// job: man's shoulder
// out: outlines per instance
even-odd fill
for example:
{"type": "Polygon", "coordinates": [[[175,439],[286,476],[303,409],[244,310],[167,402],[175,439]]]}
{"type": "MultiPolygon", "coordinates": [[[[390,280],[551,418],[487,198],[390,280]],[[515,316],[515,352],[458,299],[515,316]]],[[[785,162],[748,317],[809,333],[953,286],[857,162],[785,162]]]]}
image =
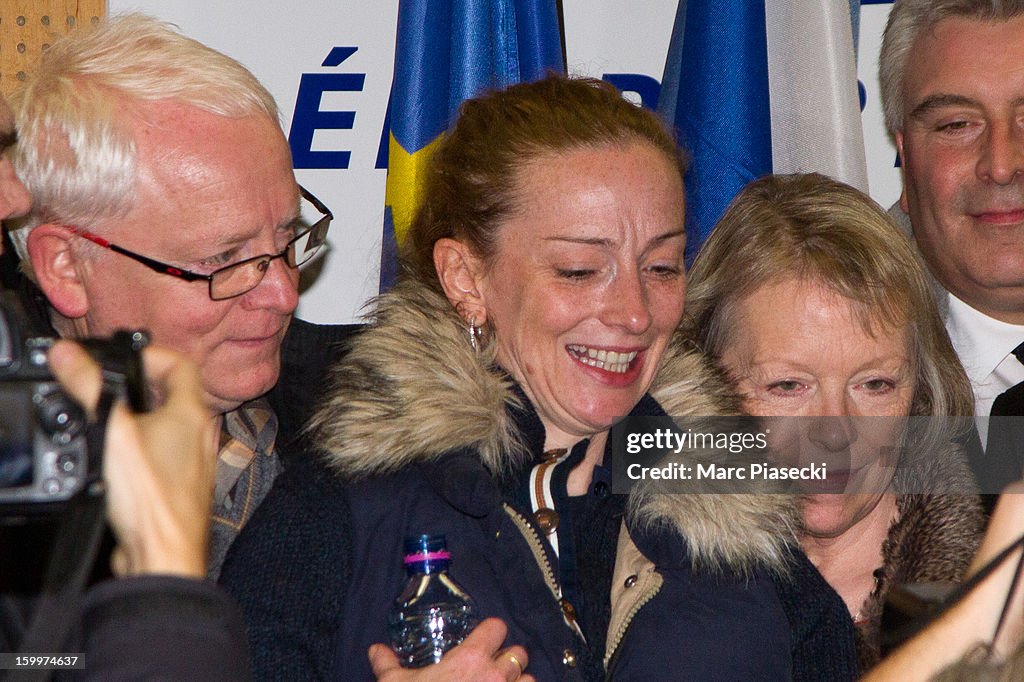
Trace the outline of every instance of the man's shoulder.
{"type": "Polygon", "coordinates": [[[887,213],[901,232],[911,241],[926,276],[934,297],[938,310],[943,321],[947,320],[949,313],[949,292],[934,276],[931,272],[916,241],[910,216],[902,209],[899,200],[888,209],[887,213]]]}
{"type": "Polygon", "coordinates": [[[229,550],[219,582],[232,582],[229,566],[239,562],[239,554],[249,557],[242,562],[247,565],[269,552],[287,548],[280,556],[280,561],[287,562],[311,543],[315,544],[325,533],[336,534],[342,546],[324,548],[324,553],[347,553],[351,522],[351,515],[346,482],[326,465],[322,457],[313,452],[307,452],[300,456],[294,457],[287,468],[277,477],[271,490],[241,531],[229,550]]]}
{"type": "Polygon", "coordinates": [[[326,372],[347,354],[351,341],[364,325],[357,324],[318,324],[295,318],[292,321],[281,345],[281,370],[278,385],[275,390],[282,387],[286,389],[296,384],[304,390],[321,385],[326,372]]]}
{"type": "Polygon", "coordinates": [[[45,336],[56,336],[49,318],[47,302],[41,291],[22,271],[20,261],[9,243],[9,239],[5,232],[4,237],[5,245],[0,256],[0,293],[7,292],[5,306],[9,306],[15,300],[25,318],[22,322],[27,328],[20,330],[24,335],[45,336]]]}
{"type": "Polygon", "coordinates": [[[904,235],[913,240],[913,231],[910,216],[902,208],[898,200],[888,208],[887,213],[889,216],[904,235]]]}
{"type": "Polygon", "coordinates": [[[364,326],[360,324],[319,324],[295,318],[291,323],[282,343],[281,351],[283,364],[310,365],[325,361],[337,360],[344,356],[349,342],[364,326]]]}
{"type": "Polygon", "coordinates": [[[279,426],[278,444],[286,449],[296,442],[301,432],[321,403],[330,384],[326,380],[331,368],[347,354],[350,341],[363,326],[356,324],[317,324],[294,318],[282,343],[280,376],[277,384],[267,396],[271,406],[278,418],[279,426]]]}

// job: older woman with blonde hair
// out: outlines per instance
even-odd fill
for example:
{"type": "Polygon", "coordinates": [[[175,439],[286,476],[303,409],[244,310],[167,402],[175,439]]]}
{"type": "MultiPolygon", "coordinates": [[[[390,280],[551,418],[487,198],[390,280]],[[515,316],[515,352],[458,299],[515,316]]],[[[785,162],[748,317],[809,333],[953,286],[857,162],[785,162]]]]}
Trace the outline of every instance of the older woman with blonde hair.
{"type": "MultiPolygon", "coordinates": [[[[969,384],[946,335],[921,265],[907,240],[872,200],[851,187],[818,174],[766,177],[751,184],[735,199],[702,249],[691,271],[682,338],[703,348],[729,373],[742,396],[745,409],[753,415],[818,417],[801,423],[803,447],[844,462],[828,469],[833,485],[808,489],[801,542],[805,552],[845,602],[858,631],[858,655],[864,668],[879,659],[878,632],[883,600],[891,585],[915,581],[959,581],[976,549],[982,526],[982,514],[963,455],[950,440],[960,419],[935,420],[904,431],[907,416],[970,417],[973,405],[969,384]],[[903,442],[903,458],[894,475],[877,453],[903,442]]],[[[662,380],[674,380],[671,365],[662,380]]]]}

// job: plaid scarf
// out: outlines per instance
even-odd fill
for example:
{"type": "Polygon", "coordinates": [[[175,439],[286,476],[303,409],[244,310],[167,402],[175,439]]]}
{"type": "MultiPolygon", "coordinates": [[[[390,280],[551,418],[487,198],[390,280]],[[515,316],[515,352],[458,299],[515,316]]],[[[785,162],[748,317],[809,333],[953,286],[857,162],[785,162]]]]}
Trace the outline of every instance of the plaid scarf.
{"type": "Polygon", "coordinates": [[[278,430],[278,420],[266,399],[262,398],[244,404],[234,411],[225,414],[221,431],[213,506],[208,576],[212,579],[217,578],[229,547],[269,491],[274,480],[282,468],[274,446],[278,430]]]}

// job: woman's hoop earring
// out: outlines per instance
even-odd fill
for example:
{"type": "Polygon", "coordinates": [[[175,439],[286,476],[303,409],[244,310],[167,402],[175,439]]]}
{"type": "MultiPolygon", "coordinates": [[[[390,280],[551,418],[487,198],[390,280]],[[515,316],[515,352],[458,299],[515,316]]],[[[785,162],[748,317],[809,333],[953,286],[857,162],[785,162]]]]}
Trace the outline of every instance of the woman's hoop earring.
{"type": "Polygon", "coordinates": [[[469,336],[471,348],[475,351],[479,351],[479,342],[481,333],[480,329],[476,324],[475,316],[471,316],[469,322],[469,336]]]}

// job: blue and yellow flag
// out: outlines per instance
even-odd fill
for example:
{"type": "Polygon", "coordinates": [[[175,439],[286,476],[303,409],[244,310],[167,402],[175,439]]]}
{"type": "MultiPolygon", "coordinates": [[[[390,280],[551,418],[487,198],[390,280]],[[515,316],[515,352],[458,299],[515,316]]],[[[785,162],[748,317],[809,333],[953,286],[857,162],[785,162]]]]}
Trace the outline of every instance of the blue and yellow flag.
{"type": "Polygon", "coordinates": [[[432,149],[453,120],[461,102],[484,91],[542,77],[549,71],[564,71],[556,0],[399,0],[395,65],[390,104],[390,128],[380,286],[382,292],[393,285],[397,271],[397,249],[402,243],[420,199],[423,169],[432,149]]]}
{"type": "Polygon", "coordinates": [[[769,173],[821,172],[866,191],[867,175],[860,113],[854,37],[855,17],[861,0],[747,0],[724,3],[714,0],[680,0],[657,109],[675,127],[691,159],[687,179],[687,255],[689,263],[735,195],[746,183],[769,173]]]}

